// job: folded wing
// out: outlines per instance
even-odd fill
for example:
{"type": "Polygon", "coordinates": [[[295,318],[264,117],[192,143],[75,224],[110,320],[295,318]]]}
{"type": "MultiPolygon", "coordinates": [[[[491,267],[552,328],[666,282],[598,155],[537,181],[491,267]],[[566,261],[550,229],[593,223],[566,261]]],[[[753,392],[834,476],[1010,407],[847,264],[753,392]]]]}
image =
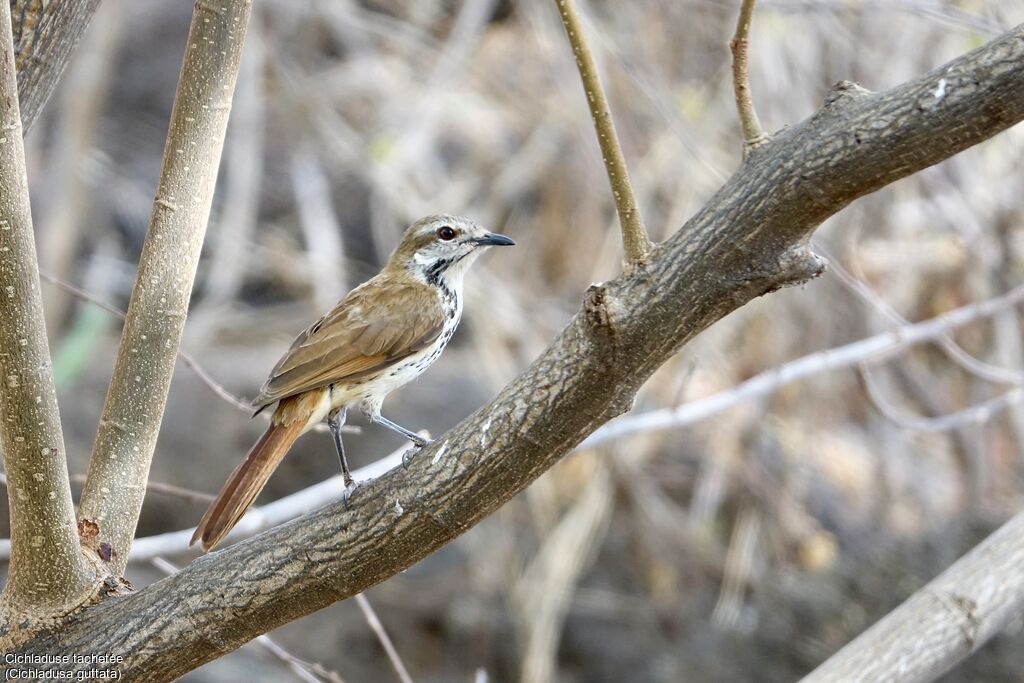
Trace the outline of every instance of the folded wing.
{"type": "Polygon", "coordinates": [[[350,293],[333,309],[297,337],[286,354],[278,362],[253,403],[258,409],[281,399],[330,384],[351,381],[370,375],[430,345],[441,334],[444,324],[443,310],[433,288],[417,283],[381,283],[371,280],[350,293]]]}

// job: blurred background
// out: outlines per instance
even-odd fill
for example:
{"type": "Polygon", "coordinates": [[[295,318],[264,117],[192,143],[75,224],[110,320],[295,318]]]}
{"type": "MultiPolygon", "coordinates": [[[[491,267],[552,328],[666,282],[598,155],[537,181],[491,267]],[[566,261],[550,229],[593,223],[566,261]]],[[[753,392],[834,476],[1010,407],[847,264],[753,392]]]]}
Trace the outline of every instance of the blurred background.
{"type": "MultiPolygon", "coordinates": [[[[634,414],[726,395],[725,409],[675,428],[644,431],[574,454],[457,542],[367,593],[415,682],[551,682],[788,681],[800,677],[942,570],[1022,506],[1024,476],[1024,348],[1018,311],[1007,305],[952,333],[955,344],[921,344],[887,360],[836,348],[1008,292],[1020,283],[1024,253],[1024,129],[1019,128],[854,204],[819,229],[814,245],[834,266],[819,280],[756,300],[698,337],[646,383],[634,414]],[[795,360],[808,370],[800,381],[780,384],[773,370],[795,360]],[[764,372],[771,390],[751,397],[733,388],[764,372]]],[[[576,311],[585,286],[618,274],[620,247],[613,206],[574,64],[551,0],[256,0],[219,182],[183,346],[216,381],[238,397],[252,397],[294,335],[380,267],[408,222],[431,212],[461,213],[516,239],[518,248],[489,254],[469,277],[466,316],[452,346],[422,379],[390,398],[385,410],[397,422],[441,434],[482,403],[530,362],[576,311]]],[[[28,139],[34,210],[43,270],[124,310],[147,223],[192,4],[162,0],[105,0],[60,86],[28,139]]],[[[677,231],[738,166],[741,146],[729,74],[729,43],[739,0],[593,0],[581,3],[649,230],[659,240],[677,231]]],[[[891,87],[989,40],[1024,19],[1018,0],[760,0],[752,28],[751,74],[754,99],[768,131],[794,124],[816,110],[831,84],[847,78],[875,91],[891,87]]],[[[189,682],[313,680],[358,682],[399,680],[363,613],[350,599],[269,634],[286,655],[253,644],[186,676],[189,682]]],[[[152,481],[213,494],[263,428],[179,363],[152,470],[152,481]]],[[[84,474],[119,339],[120,319],[50,284],[43,284],[72,476],[84,474]]],[[[330,436],[313,432],[302,439],[260,498],[271,501],[338,473],[330,436]]],[[[1018,622],[943,681],[1021,681],[1024,635],[1018,622]]],[[[139,537],[186,528],[199,520],[205,500],[151,490],[139,525],[139,537]]],[[[357,421],[347,449],[355,467],[401,447],[397,436],[357,421]]],[[[162,576],[149,563],[135,563],[128,575],[139,586],[162,576]]]]}

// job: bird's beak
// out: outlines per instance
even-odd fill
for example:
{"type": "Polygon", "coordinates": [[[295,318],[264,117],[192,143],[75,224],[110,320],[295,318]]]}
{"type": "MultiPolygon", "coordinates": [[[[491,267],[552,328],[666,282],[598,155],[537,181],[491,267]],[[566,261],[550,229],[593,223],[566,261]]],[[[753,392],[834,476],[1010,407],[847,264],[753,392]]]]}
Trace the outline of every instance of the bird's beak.
{"type": "Polygon", "coordinates": [[[488,233],[484,236],[476,239],[474,241],[477,245],[484,246],[514,246],[515,242],[510,238],[504,235],[493,233],[488,233]]]}

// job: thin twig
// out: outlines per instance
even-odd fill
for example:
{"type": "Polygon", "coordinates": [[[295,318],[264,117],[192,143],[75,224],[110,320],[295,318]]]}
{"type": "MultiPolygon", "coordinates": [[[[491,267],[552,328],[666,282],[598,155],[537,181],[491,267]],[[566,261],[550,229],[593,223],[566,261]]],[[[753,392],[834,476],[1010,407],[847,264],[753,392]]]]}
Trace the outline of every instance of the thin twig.
{"type": "Polygon", "coordinates": [[[731,538],[723,572],[723,578],[717,602],[712,612],[711,619],[714,624],[724,630],[736,630],[741,624],[743,600],[751,584],[757,557],[758,545],[763,520],[760,512],[747,504],[741,511],[732,531],[731,538]]]}
{"type": "MultiPolygon", "coordinates": [[[[203,503],[208,503],[213,501],[217,496],[167,483],[154,481],[151,480],[147,482],[147,492],[152,492],[175,497],[192,502],[203,503]]],[[[84,484],[86,478],[84,474],[76,474],[71,476],[71,481],[76,484],[84,484]]]]}
{"type": "Polygon", "coordinates": [[[628,269],[646,262],[649,256],[651,245],[631,184],[623,155],[616,133],[607,99],[600,81],[596,64],[586,41],[581,22],[574,0],[555,0],[575,58],[588,103],[619,217],[626,265],[628,269]]]}
{"type": "Polygon", "coordinates": [[[734,93],[744,140],[744,154],[753,148],[769,140],[759,121],[752,99],[750,86],[748,53],[749,41],[748,36],[754,7],[756,0],[742,0],[742,2],[734,36],[730,44],[733,60],[732,69],[734,93]]]}
{"type": "Polygon", "coordinates": [[[414,683],[394,645],[372,606],[364,594],[360,593],[354,596],[357,603],[368,623],[380,642],[397,674],[402,683],[414,683]]]}
{"type": "MultiPolygon", "coordinates": [[[[187,352],[179,348],[178,355],[184,364],[189,367],[206,386],[218,396],[240,410],[251,415],[253,411],[252,405],[235,396],[214,380],[210,374],[187,352]]],[[[92,304],[123,320],[127,317],[123,311],[74,285],[46,272],[40,272],[40,278],[66,291],[77,298],[92,304]]]]}
{"type": "Polygon", "coordinates": [[[911,346],[939,339],[951,330],[990,316],[1024,302],[1024,286],[1019,286],[1001,296],[965,306],[924,321],[902,327],[845,345],[810,354],[763,372],[731,388],[679,406],[660,409],[637,415],[623,417],[604,426],[596,431],[581,444],[580,448],[591,447],[608,440],[642,432],[681,427],[698,421],[751,399],[767,395],[783,386],[819,373],[837,369],[854,367],[863,362],[879,362],[893,357],[911,346]]]}
{"type": "MultiPolygon", "coordinates": [[[[1024,383],[1024,372],[997,366],[981,360],[973,356],[956,343],[953,337],[948,332],[936,341],[950,359],[966,371],[985,381],[1014,386],[1024,383]]],[[[828,251],[818,243],[814,243],[815,251],[830,261],[828,272],[836,277],[848,289],[875,309],[878,313],[898,326],[902,326],[912,324],[908,320],[894,309],[860,278],[846,270],[838,260],[830,255],[828,251]]]]}
{"type": "Polygon", "coordinates": [[[910,415],[898,408],[885,398],[882,390],[872,375],[868,364],[860,364],[859,371],[867,394],[878,411],[885,417],[896,424],[907,429],[926,432],[936,432],[949,431],[967,426],[983,424],[990,420],[993,416],[1017,404],[1024,396],[1024,389],[1018,386],[998,395],[957,411],[943,415],[932,417],[925,417],[910,415]]]}

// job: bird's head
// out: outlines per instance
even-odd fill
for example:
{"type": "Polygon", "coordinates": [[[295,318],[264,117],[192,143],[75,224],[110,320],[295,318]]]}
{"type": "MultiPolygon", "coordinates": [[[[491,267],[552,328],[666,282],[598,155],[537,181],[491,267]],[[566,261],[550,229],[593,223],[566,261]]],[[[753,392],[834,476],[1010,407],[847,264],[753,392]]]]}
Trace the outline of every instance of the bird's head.
{"type": "Polygon", "coordinates": [[[403,269],[417,279],[430,284],[446,283],[451,286],[459,286],[468,267],[487,247],[515,245],[514,241],[503,235],[489,232],[467,218],[445,215],[436,215],[421,219],[407,229],[389,262],[389,267],[403,269]]]}

